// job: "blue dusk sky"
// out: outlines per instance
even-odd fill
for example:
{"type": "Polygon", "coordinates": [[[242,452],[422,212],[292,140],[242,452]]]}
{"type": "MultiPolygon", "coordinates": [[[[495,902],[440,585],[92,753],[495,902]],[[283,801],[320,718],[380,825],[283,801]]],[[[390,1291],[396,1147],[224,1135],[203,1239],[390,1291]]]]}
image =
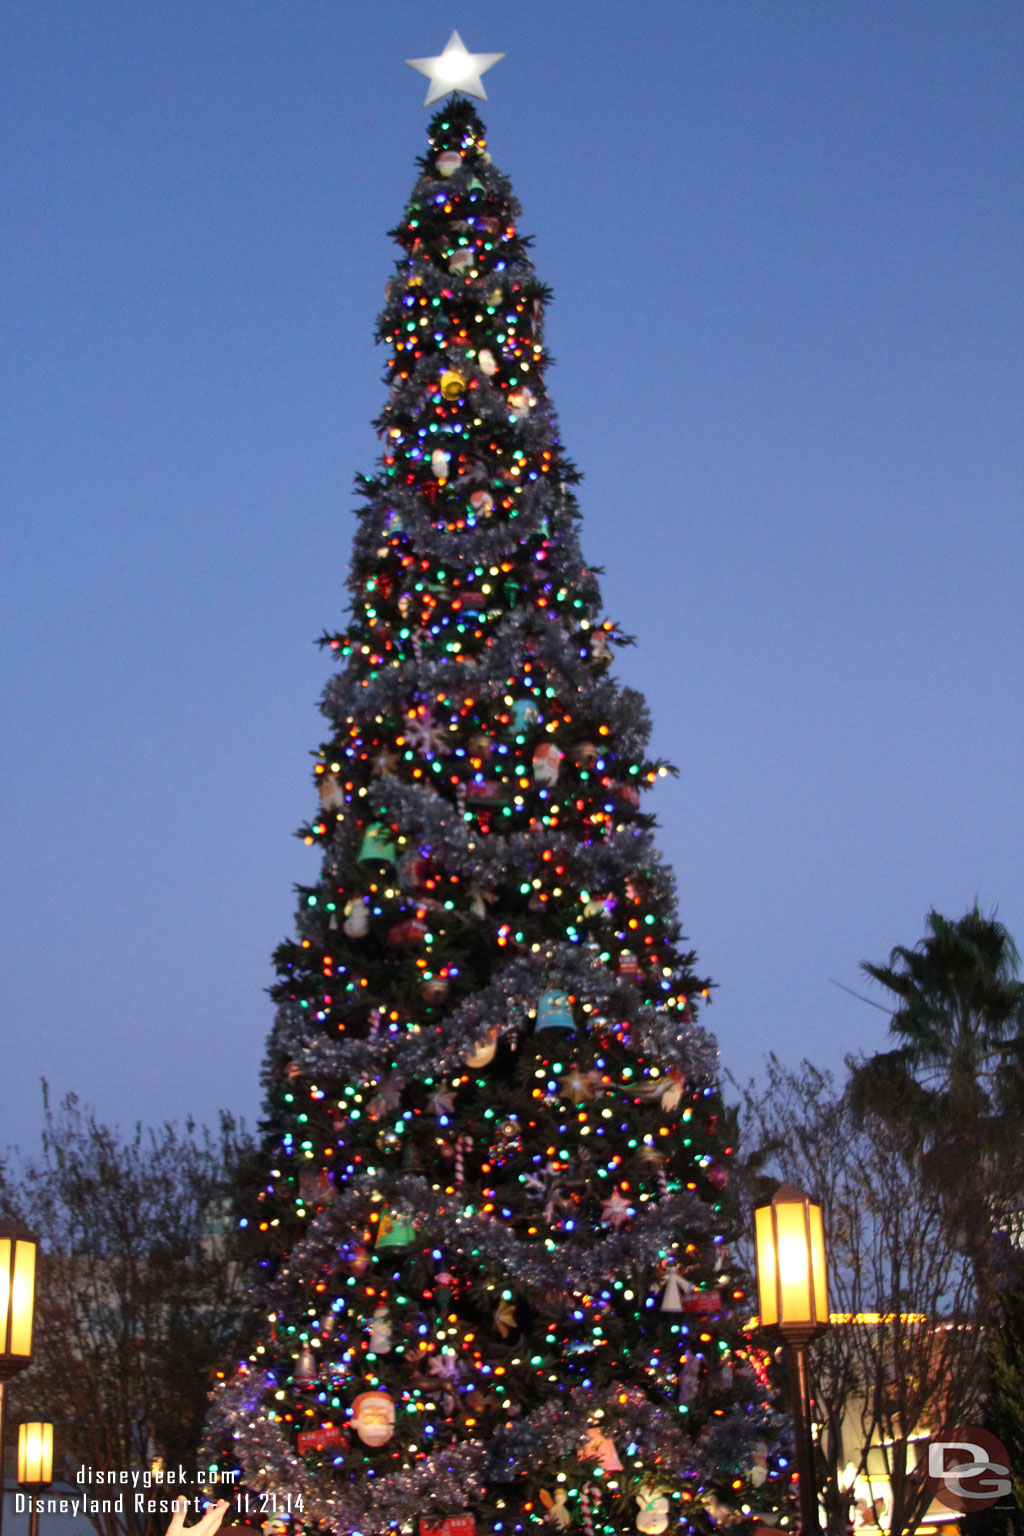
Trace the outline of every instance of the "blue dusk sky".
{"type": "Polygon", "coordinates": [[[395,252],[389,244],[425,142],[424,80],[401,61],[439,51],[455,26],[470,49],[508,54],[485,78],[490,149],[519,194],[539,276],[551,285],[549,381],[568,450],[582,469],[583,551],[604,575],[606,612],[638,640],[615,670],[649,699],[656,750],[680,768],[655,794],[661,848],[677,873],[684,927],[719,987],[705,1016],[732,1073],[756,1073],[767,1050],[828,1066],[885,1044],[887,1016],[841,989],[867,990],[857,965],[919,938],[930,906],[957,917],[976,900],[1024,941],[1022,802],[1022,11],[1009,0],[677,0],[634,4],[259,0],[9,0],[0,23],[0,132],[2,136],[0,487],[3,529],[3,1037],[0,1142],[34,1146],[41,1120],[40,1078],[123,1125],[235,1111],[256,1122],[273,947],[292,930],[293,883],[315,879],[316,857],[290,835],[314,808],[310,754],[323,736],[317,700],[331,669],[312,641],[343,622],[355,472],[373,470],[384,358],[372,335],[395,252]]]}

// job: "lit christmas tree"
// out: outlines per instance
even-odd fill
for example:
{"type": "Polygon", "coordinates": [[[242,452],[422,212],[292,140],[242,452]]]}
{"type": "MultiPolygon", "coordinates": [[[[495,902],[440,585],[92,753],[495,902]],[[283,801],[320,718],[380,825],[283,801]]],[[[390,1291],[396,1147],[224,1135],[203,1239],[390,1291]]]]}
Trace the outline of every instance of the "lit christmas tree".
{"type": "MultiPolygon", "coordinates": [[[[277,1015],[268,1053],[265,1179],[250,1213],[265,1326],[249,1357],[216,1394],[207,1446],[215,1459],[232,1456],[248,1488],[300,1523],[339,1532],[520,1532],[540,1524],[596,1532],[751,1529],[758,1514],[789,1524],[765,1391],[738,1325],[749,1306],[730,1259],[725,1140],[713,1042],[695,1020],[708,989],[680,935],[672,879],[655,849],[641,797],[664,767],[649,759],[644,701],[609,675],[617,634],[578,548],[573,481],[545,384],[544,305],[508,181],[493,167],[474,107],[454,96],[434,116],[420,175],[395,238],[401,250],[379,327],[389,353],[380,471],[365,481],[351,569],[352,624],[324,640],[342,666],[323,698],[331,733],[316,762],[319,811],[302,835],[324,851],[319,882],[301,891],[297,938],[278,949],[277,1015]]],[[[433,99],[459,81],[443,70],[458,37],[432,65],[433,99]]],[[[497,56],[468,56],[467,90],[497,56]]]]}

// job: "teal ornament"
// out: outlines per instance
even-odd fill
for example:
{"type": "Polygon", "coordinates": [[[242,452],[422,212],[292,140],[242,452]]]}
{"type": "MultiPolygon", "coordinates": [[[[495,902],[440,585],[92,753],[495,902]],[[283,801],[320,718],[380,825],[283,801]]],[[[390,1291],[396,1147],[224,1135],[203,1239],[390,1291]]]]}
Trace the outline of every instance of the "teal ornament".
{"type": "Polygon", "coordinates": [[[541,995],[538,1004],[536,1032],[547,1030],[557,1030],[573,1032],[576,1027],[570,1010],[568,994],[562,991],[550,990],[541,995]]]}
{"type": "Polygon", "coordinates": [[[358,862],[381,863],[396,863],[396,848],[388,830],[374,823],[367,828],[358,857],[358,862]]]}
{"type": "Polygon", "coordinates": [[[539,716],[539,710],[535,701],[531,698],[524,698],[515,700],[512,706],[512,721],[514,730],[518,732],[537,723],[539,716]]]}

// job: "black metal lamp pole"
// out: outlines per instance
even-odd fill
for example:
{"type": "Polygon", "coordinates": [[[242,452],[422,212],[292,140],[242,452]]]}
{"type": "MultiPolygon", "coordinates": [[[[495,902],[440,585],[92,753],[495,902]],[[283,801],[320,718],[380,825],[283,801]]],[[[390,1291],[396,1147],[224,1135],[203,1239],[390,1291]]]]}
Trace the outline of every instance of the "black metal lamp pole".
{"type": "Polygon", "coordinates": [[[795,1439],[802,1536],[820,1531],[819,1506],[812,1441],[806,1346],[829,1325],[825,1245],[820,1205],[795,1187],[785,1184],[778,1188],[770,1203],[755,1209],[755,1238],[760,1324],[780,1336],[786,1349],[791,1387],[791,1400],[795,1439]]]}

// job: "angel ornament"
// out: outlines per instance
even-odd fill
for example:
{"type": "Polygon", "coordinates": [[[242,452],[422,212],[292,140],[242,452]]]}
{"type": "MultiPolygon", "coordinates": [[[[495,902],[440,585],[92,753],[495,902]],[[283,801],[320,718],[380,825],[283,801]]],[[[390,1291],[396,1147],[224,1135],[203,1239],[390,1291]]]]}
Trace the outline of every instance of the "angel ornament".
{"type": "Polygon", "coordinates": [[[544,1517],[545,1523],[551,1523],[561,1530],[565,1530],[572,1523],[572,1518],[567,1506],[567,1490],[563,1488],[557,1488],[553,1496],[546,1490],[541,1489],[540,1498],[546,1509],[546,1513],[544,1517]]]}

